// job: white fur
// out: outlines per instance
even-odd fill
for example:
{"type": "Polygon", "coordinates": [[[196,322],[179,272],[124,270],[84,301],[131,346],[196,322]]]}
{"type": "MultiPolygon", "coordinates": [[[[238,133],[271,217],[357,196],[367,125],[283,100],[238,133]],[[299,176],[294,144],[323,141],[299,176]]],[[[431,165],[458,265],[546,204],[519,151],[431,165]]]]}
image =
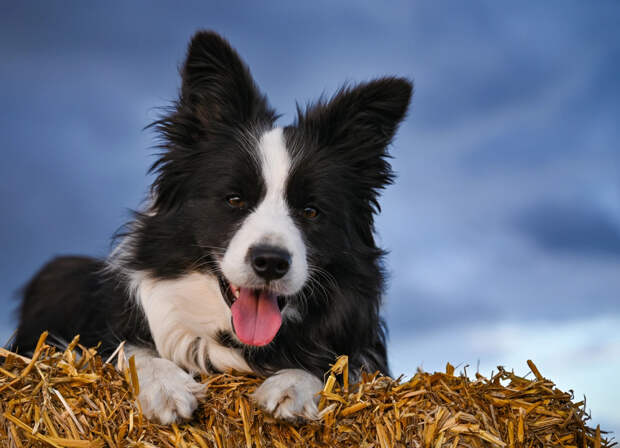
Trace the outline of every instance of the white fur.
{"type": "Polygon", "coordinates": [[[192,372],[208,372],[207,358],[219,372],[233,369],[242,372],[251,371],[239,350],[221,346],[215,339],[219,330],[232,331],[230,309],[223,299],[217,279],[213,276],[197,273],[192,273],[174,280],[156,280],[146,275],[135,273],[133,282],[139,282],[137,289],[137,297],[147,318],[148,324],[159,355],[192,372]]]}
{"type": "MultiPolygon", "coordinates": [[[[195,381],[183,368],[191,372],[209,372],[206,363],[207,356],[215,368],[221,371],[233,369],[242,372],[252,372],[239,350],[222,346],[215,339],[218,330],[231,330],[231,313],[221,294],[217,279],[203,274],[193,273],[174,280],[154,280],[145,273],[135,272],[130,275],[130,283],[134,285],[138,300],[145,312],[157,351],[131,346],[127,347],[127,356],[136,356],[136,365],[140,386],[139,400],[145,415],[164,424],[190,418],[204,392],[204,387],[195,381]]],[[[266,379],[252,396],[258,404],[277,418],[290,420],[303,419],[313,420],[318,418],[318,393],[322,388],[322,382],[312,374],[299,369],[285,369],[266,379]]]]}
{"type": "Polygon", "coordinates": [[[197,382],[186,372],[169,360],[157,357],[155,353],[147,349],[128,346],[126,352],[128,356],[135,356],[140,389],[138,397],[143,413],[147,418],[156,420],[163,424],[169,424],[181,419],[189,419],[198,405],[198,399],[204,396],[204,385],[197,382]]]}
{"type": "Polygon", "coordinates": [[[254,400],[264,409],[278,418],[289,420],[305,419],[314,420],[318,419],[318,393],[322,390],[323,384],[318,378],[308,372],[298,369],[284,369],[266,379],[253,395],[254,400]]]}
{"type": "Polygon", "coordinates": [[[302,288],[308,277],[308,270],[305,245],[301,233],[291,217],[285,198],[285,189],[291,166],[291,160],[285,144],[285,140],[281,128],[274,128],[263,135],[259,142],[258,149],[260,157],[262,173],[266,187],[265,197],[255,210],[247,217],[232,239],[221,262],[221,268],[226,278],[235,285],[259,288],[264,286],[264,281],[254,273],[247,256],[250,247],[261,244],[273,245],[286,250],[291,254],[291,266],[288,272],[283,278],[271,283],[270,288],[283,295],[292,295],[302,288]]]}

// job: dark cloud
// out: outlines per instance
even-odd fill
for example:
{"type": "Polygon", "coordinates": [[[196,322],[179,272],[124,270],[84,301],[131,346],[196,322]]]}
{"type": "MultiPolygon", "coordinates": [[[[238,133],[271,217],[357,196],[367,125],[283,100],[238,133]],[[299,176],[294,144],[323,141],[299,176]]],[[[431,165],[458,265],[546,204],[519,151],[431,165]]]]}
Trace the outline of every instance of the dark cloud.
{"type": "Polygon", "coordinates": [[[541,247],[547,250],[555,252],[583,256],[598,256],[603,255],[620,257],[620,222],[615,221],[602,210],[580,204],[553,204],[543,203],[522,212],[515,221],[517,228],[541,247]]]}

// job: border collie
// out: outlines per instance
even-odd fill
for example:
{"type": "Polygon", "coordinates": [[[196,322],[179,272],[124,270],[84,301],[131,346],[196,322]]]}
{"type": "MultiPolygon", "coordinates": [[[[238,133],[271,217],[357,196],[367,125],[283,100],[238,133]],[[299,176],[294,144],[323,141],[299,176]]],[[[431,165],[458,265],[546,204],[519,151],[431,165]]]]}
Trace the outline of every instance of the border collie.
{"type": "Polygon", "coordinates": [[[378,192],[393,179],[387,148],[407,111],[413,88],[408,79],[385,77],[354,86],[344,86],[331,98],[298,109],[294,124],[284,127],[275,126],[278,116],[256,85],[248,68],[228,42],[214,32],[200,31],[192,39],[181,71],[182,83],[178,100],[161,119],[152,124],[161,137],[161,152],[151,169],[156,175],[148,204],[127,226],[107,260],[73,256],[54,258],[25,286],[14,347],[22,353],[31,351],[41,332],[47,329],[56,340],[65,341],[80,333],[83,345],[100,344],[99,353],[110,354],[122,340],[126,341],[126,354],[135,356],[140,385],[139,399],[145,415],[164,424],[191,417],[204,388],[194,380],[194,374],[223,371],[252,372],[267,377],[253,397],[260,406],[280,419],[317,419],[317,394],[321,389],[323,376],[338,355],[348,354],[351,374],[358,376],[361,370],[388,374],[384,327],[379,311],[384,281],[381,249],[375,244],[373,217],[379,211],[378,192]]]}

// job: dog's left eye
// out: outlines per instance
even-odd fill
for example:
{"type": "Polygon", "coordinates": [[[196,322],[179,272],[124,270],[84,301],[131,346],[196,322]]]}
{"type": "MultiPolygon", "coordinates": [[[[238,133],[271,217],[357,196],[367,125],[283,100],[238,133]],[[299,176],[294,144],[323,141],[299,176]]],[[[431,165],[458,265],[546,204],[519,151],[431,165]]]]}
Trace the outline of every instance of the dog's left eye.
{"type": "Polygon", "coordinates": [[[311,219],[309,220],[315,219],[318,215],[319,213],[317,209],[313,207],[305,207],[303,210],[303,216],[307,219],[311,219]]]}
{"type": "Polygon", "coordinates": [[[226,198],[227,202],[231,207],[238,208],[245,208],[246,204],[246,203],[240,196],[236,195],[232,195],[226,198]]]}

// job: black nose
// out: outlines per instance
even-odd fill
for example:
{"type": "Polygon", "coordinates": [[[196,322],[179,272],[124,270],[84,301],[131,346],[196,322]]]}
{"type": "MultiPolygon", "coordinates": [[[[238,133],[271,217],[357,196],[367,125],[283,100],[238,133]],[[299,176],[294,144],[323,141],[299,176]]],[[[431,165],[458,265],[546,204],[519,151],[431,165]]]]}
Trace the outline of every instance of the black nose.
{"type": "Polygon", "coordinates": [[[287,273],[290,267],[291,261],[291,257],[287,250],[275,247],[262,245],[250,248],[249,256],[252,267],[256,274],[268,281],[279,279],[287,273]]]}

